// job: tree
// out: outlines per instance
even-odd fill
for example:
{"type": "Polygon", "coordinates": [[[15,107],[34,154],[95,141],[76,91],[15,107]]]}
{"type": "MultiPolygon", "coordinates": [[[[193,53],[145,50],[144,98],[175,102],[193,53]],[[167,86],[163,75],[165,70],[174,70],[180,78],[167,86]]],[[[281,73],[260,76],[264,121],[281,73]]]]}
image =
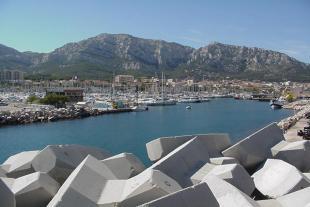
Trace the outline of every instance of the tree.
{"type": "Polygon", "coordinates": [[[32,95],[28,97],[27,100],[28,103],[36,103],[40,101],[40,98],[34,95],[32,95]]]}
{"type": "Polygon", "coordinates": [[[53,93],[46,95],[42,100],[41,98],[40,103],[50,105],[52,105],[56,107],[61,107],[65,106],[65,103],[68,102],[68,97],[63,95],[59,95],[53,93]]]}
{"type": "Polygon", "coordinates": [[[286,99],[288,102],[292,102],[294,99],[294,97],[292,93],[288,93],[286,97],[286,99]]]}

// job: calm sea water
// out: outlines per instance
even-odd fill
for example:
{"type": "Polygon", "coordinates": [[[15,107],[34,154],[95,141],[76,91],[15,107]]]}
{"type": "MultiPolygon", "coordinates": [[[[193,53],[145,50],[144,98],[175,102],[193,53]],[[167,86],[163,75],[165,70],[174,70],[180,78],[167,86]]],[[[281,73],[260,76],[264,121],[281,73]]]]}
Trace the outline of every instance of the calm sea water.
{"type": "Polygon", "coordinates": [[[9,156],[22,151],[29,150],[41,149],[50,144],[80,144],[101,147],[115,154],[122,152],[132,152],[148,165],[149,163],[146,153],[145,144],[152,139],[164,136],[179,135],[201,133],[224,132],[229,134],[234,142],[238,141],[256,130],[274,121],[278,121],[294,113],[289,110],[272,110],[266,102],[246,101],[242,101],[231,99],[212,99],[211,102],[192,104],[192,110],[185,110],[186,104],[179,104],[175,106],[157,107],[150,107],[150,111],[106,115],[77,120],[53,122],[54,123],[43,123],[20,126],[12,126],[0,128],[0,164],[9,156]]]}

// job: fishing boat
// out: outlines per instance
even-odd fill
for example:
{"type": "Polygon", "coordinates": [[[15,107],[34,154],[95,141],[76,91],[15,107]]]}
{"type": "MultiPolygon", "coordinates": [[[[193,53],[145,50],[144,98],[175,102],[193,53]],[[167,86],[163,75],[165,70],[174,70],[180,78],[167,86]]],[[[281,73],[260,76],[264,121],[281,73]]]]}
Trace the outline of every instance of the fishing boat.
{"type": "Polygon", "coordinates": [[[193,108],[189,105],[187,106],[186,107],[187,111],[188,110],[193,108]]]}
{"type": "Polygon", "coordinates": [[[280,109],[284,106],[283,105],[280,101],[276,100],[271,100],[270,103],[271,108],[274,109],[280,109]]]}

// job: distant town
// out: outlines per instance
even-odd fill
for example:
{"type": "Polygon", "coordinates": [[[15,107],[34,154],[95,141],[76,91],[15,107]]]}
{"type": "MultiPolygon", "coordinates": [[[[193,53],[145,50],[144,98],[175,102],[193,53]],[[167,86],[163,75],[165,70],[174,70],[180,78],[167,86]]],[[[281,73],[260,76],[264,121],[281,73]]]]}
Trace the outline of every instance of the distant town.
{"type": "MultiPolygon", "coordinates": [[[[161,91],[160,87],[164,84],[166,94],[193,93],[199,94],[200,93],[207,93],[210,95],[222,95],[233,94],[242,98],[250,98],[251,95],[256,94],[264,94],[269,96],[278,97],[284,94],[292,94],[293,97],[298,98],[310,98],[310,83],[290,82],[292,81],[281,82],[251,81],[232,79],[228,77],[216,80],[210,79],[206,76],[203,76],[201,80],[187,79],[182,80],[158,77],[135,77],[132,75],[115,75],[113,79],[109,81],[103,80],[80,80],[77,75],[68,80],[43,80],[37,81],[24,79],[24,72],[17,70],[2,70],[0,73],[1,92],[25,92],[29,93],[34,92],[49,92],[66,91],[66,88],[74,89],[78,91],[82,90],[85,93],[111,93],[112,89],[116,92],[133,93],[138,91],[144,93],[158,95],[161,91]]],[[[75,101],[82,101],[81,98],[75,101]]]]}

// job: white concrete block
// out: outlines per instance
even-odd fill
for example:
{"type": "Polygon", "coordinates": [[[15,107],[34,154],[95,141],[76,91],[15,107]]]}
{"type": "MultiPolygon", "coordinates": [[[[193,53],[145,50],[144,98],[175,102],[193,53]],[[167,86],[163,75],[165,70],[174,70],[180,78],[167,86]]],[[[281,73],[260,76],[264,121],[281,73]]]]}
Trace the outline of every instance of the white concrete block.
{"type": "Polygon", "coordinates": [[[256,201],[252,200],[249,196],[242,192],[232,185],[216,176],[211,175],[206,177],[205,178],[203,182],[207,183],[212,192],[217,200],[220,206],[221,207],[259,207],[259,205],[256,201]]]}
{"type": "Polygon", "coordinates": [[[207,207],[205,206],[212,207],[219,207],[219,205],[216,199],[210,189],[206,183],[199,183],[201,184],[194,185],[190,187],[185,188],[181,190],[162,197],[147,203],[146,203],[140,206],[142,207],[207,207]]]}
{"type": "Polygon", "coordinates": [[[135,206],[155,199],[181,189],[181,187],[172,179],[158,171],[150,169],[144,171],[138,175],[127,180],[116,180],[113,174],[107,166],[92,156],[88,156],[71,174],[48,205],[48,207],[75,207],[120,206],[127,206],[125,207],[135,206]]]}
{"type": "Polygon", "coordinates": [[[303,189],[302,189],[278,198],[276,199],[280,204],[283,207],[309,207],[310,205],[310,187],[308,187],[303,189]]]}
{"type": "Polygon", "coordinates": [[[260,200],[256,202],[258,203],[260,207],[283,207],[277,200],[273,199],[270,199],[266,200],[260,200]]]}
{"type": "Polygon", "coordinates": [[[217,157],[222,156],[221,152],[225,149],[232,145],[229,137],[228,134],[198,134],[196,135],[188,135],[172,137],[165,137],[156,139],[146,144],[147,152],[149,157],[151,161],[157,161],[165,156],[176,148],[193,138],[196,137],[201,140],[201,143],[204,144],[208,151],[210,157],[217,157]]]}
{"type": "Polygon", "coordinates": [[[7,171],[2,168],[2,166],[0,166],[0,177],[8,177],[6,175],[7,171]]]}
{"type": "Polygon", "coordinates": [[[257,189],[264,195],[271,198],[276,198],[301,189],[310,186],[310,180],[307,178],[293,166],[281,160],[272,159],[268,159],[262,168],[253,174],[254,182],[257,189]]]}
{"type": "Polygon", "coordinates": [[[223,151],[222,154],[227,157],[233,157],[237,159],[244,167],[248,169],[252,169],[256,167],[267,159],[272,157],[271,152],[271,148],[278,143],[284,139],[282,130],[278,127],[276,123],[272,123],[256,132],[244,139],[240,141],[231,147],[223,151]]]}
{"type": "Polygon", "coordinates": [[[46,206],[48,203],[57,192],[60,186],[57,182],[45,173],[36,172],[16,179],[15,180],[11,189],[15,196],[16,202],[16,207],[23,207],[27,206],[36,207],[46,206]]]}
{"type": "Polygon", "coordinates": [[[36,155],[40,152],[38,151],[26,151],[14,155],[8,158],[8,159],[2,164],[6,166],[6,168],[7,174],[6,172],[7,177],[17,178],[31,173],[35,172],[31,164],[36,155]]]}
{"type": "MultiPolygon", "coordinates": [[[[127,180],[123,189],[121,196],[121,200],[118,202],[116,200],[112,202],[111,201],[109,194],[102,194],[102,195],[98,203],[100,205],[105,205],[115,203],[119,203],[118,206],[125,207],[134,207],[169,194],[177,191],[181,190],[181,186],[168,176],[157,170],[148,169],[136,176],[127,180]]],[[[115,189],[114,184],[115,181],[110,181],[110,186],[114,186],[110,190],[115,189]]],[[[108,187],[105,192],[109,191],[108,187]]]]}
{"type": "Polygon", "coordinates": [[[213,158],[210,158],[210,163],[213,164],[218,165],[233,164],[239,164],[239,161],[237,159],[230,157],[217,157],[213,158]]]}
{"type": "Polygon", "coordinates": [[[216,165],[211,164],[207,163],[192,176],[191,177],[192,182],[195,184],[200,183],[207,176],[211,175],[216,176],[222,179],[231,184],[247,195],[251,195],[255,189],[255,186],[253,180],[246,170],[240,165],[238,164],[216,165]]]}
{"type": "Polygon", "coordinates": [[[310,154],[310,141],[303,140],[303,141],[290,142],[284,141],[281,142],[276,145],[271,149],[273,157],[276,159],[280,159],[290,164],[295,166],[298,169],[303,172],[307,172],[310,171],[310,158],[309,160],[310,154]]]}
{"type": "Polygon", "coordinates": [[[0,206],[3,207],[15,207],[16,205],[14,194],[11,190],[3,180],[4,179],[0,178],[0,206]]]}
{"type": "Polygon", "coordinates": [[[266,200],[258,201],[261,207],[309,207],[310,205],[310,187],[308,187],[303,189],[302,189],[286,195],[280,197],[275,199],[266,200]]]}
{"type": "Polygon", "coordinates": [[[43,149],[35,158],[32,162],[32,165],[35,171],[48,173],[49,175],[61,184],[62,184],[74,169],[84,160],[87,155],[91,155],[101,160],[108,158],[110,155],[109,153],[101,149],[97,148],[78,145],[50,145],[43,149]]]}
{"type": "Polygon", "coordinates": [[[145,170],[145,167],[143,163],[135,156],[131,153],[122,153],[120,154],[119,154],[103,160],[101,162],[104,164],[110,169],[117,179],[127,179],[132,177],[140,173],[145,170]]]}
{"type": "Polygon", "coordinates": [[[183,187],[187,187],[192,185],[190,178],[193,174],[209,161],[209,155],[205,145],[204,145],[200,139],[194,138],[180,146],[158,161],[149,168],[158,170],[164,173],[175,180],[183,187]]]}
{"type": "Polygon", "coordinates": [[[150,160],[154,162],[160,159],[165,156],[179,146],[183,144],[191,139],[196,136],[190,135],[187,135],[183,136],[163,137],[155,139],[147,143],[146,144],[147,153],[150,160]]]}
{"type": "Polygon", "coordinates": [[[0,178],[2,181],[3,182],[7,185],[7,188],[8,186],[10,190],[11,189],[13,188],[13,185],[15,181],[15,179],[13,178],[1,177],[3,178],[0,178]]]}

